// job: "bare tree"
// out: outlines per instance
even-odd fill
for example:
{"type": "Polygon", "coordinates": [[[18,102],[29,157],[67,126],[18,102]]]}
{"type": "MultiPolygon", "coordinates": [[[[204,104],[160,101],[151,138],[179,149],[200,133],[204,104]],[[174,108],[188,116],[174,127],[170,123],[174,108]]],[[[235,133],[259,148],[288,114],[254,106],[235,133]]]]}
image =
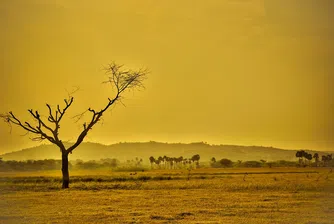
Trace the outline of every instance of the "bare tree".
{"type": "MultiPolygon", "coordinates": [[[[81,144],[89,132],[94,126],[94,125],[100,121],[104,113],[113,105],[122,99],[122,94],[127,90],[135,89],[143,87],[143,82],[149,72],[146,70],[133,71],[124,69],[122,65],[118,65],[115,63],[111,63],[105,68],[108,79],[103,83],[110,83],[114,90],[115,94],[113,98],[109,98],[104,107],[98,110],[90,108],[85,112],[90,113],[91,119],[82,124],[83,129],[72,146],[66,148],[63,143],[59,138],[59,134],[60,124],[64,116],[72,105],[74,101],[74,97],[72,96],[64,100],[65,104],[62,108],[59,104],[54,110],[49,104],[46,104],[49,112],[47,119],[44,119],[37,110],[35,111],[31,109],[28,111],[35,121],[34,123],[23,121],[11,112],[5,114],[1,114],[0,116],[10,127],[17,126],[34,135],[33,140],[41,141],[46,140],[58,146],[62,155],[62,175],[63,179],[62,188],[69,188],[68,155],[81,144]]],[[[79,122],[81,115],[77,117],[79,122]]]]}

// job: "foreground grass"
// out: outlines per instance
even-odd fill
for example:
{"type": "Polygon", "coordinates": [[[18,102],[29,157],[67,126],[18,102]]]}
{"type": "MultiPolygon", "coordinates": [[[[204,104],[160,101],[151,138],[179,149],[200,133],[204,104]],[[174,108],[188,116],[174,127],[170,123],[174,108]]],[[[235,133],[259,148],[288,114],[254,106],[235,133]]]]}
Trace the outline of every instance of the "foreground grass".
{"type": "Polygon", "coordinates": [[[7,173],[0,174],[0,223],[285,223],[333,223],[334,217],[334,175],[327,169],[282,169],[198,169],[190,172],[186,170],[162,171],[153,171],[138,173],[114,173],[107,171],[99,171],[97,177],[82,171],[72,172],[72,180],[71,189],[61,190],[60,177],[51,174],[7,173]]]}

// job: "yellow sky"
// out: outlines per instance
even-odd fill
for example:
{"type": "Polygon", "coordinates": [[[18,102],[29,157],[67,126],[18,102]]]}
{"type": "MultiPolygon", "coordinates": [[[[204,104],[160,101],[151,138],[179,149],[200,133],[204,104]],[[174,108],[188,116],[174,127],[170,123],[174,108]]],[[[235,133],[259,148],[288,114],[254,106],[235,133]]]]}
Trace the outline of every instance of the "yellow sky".
{"type": "MultiPolygon", "coordinates": [[[[103,123],[96,126],[86,140],[108,144],[123,141],[144,141],[181,142],[204,141],[217,144],[263,145],[287,148],[307,148],[323,150],[334,150],[333,87],[333,47],[334,27],[329,21],[334,21],[330,12],[333,8],[332,0],[293,0],[289,1],[269,0],[160,0],[126,0],[77,1],[57,0],[2,0],[0,4],[0,95],[0,112],[12,111],[24,119],[28,119],[26,110],[32,108],[46,113],[45,102],[55,105],[63,100],[74,86],[80,86],[80,91],[75,94],[75,102],[67,116],[71,117],[90,107],[101,108],[106,102],[107,98],[112,92],[101,84],[105,77],[101,67],[114,60],[131,68],[148,67],[151,72],[144,91],[128,93],[124,102],[127,106],[118,105],[110,112],[105,114],[103,123]]],[[[0,153],[38,144],[30,141],[28,136],[22,137],[23,132],[14,128],[11,134],[6,124],[0,123],[0,153]]],[[[60,130],[64,140],[74,140],[81,126],[68,119],[60,130]]]]}

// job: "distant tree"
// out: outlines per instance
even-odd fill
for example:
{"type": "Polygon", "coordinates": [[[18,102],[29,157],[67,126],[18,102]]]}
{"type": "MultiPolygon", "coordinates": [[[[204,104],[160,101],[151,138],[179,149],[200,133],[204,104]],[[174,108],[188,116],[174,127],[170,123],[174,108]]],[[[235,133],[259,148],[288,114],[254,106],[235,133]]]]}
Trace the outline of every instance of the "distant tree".
{"type": "Polygon", "coordinates": [[[151,168],[153,168],[153,164],[154,164],[156,160],[155,159],[153,156],[150,156],[149,159],[151,166],[151,168]]]}
{"type": "Polygon", "coordinates": [[[200,155],[199,154],[195,154],[197,155],[192,156],[191,160],[194,162],[196,162],[197,160],[197,163],[200,159],[200,155]]]}
{"type": "Polygon", "coordinates": [[[303,151],[305,150],[301,150],[296,152],[296,156],[299,160],[299,164],[301,165],[303,161],[303,159],[302,159],[304,155],[305,152],[303,151]]]}
{"type": "Polygon", "coordinates": [[[104,159],[101,159],[100,162],[101,163],[103,168],[116,168],[120,163],[121,162],[117,159],[115,158],[110,159],[112,158],[108,158],[104,159]]]}
{"type": "Polygon", "coordinates": [[[120,161],[114,158],[112,160],[111,158],[110,165],[112,168],[115,168],[119,165],[120,161]]]}
{"type": "Polygon", "coordinates": [[[224,167],[232,167],[233,163],[231,160],[224,158],[220,160],[219,163],[224,167]]]}
{"type": "Polygon", "coordinates": [[[309,165],[313,157],[312,154],[307,153],[303,156],[309,161],[309,165]]]}
{"type": "Polygon", "coordinates": [[[257,168],[262,166],[262,163],[258,161],[246,161],[242,163],[242,166],[245,167],[252,167],[256,168],[255,167],[257,168]]]}
{"type": "Polygon", "coordinates": [[[161,164],[162,164],[164,160],[163,157],[159,156],[158,159],[158,164],[161,169],[160,163],[161,164]]]}
{"type": "Polygon", "coordinates": [[[216,163],[216,158],[214,157],[212,157],[211,160],[212,163],[216,163]]]}
{"type": "Polygon", "coordinates": [[[85,169],[96,169],[101,167],[101,164],[97,163],[95,160],[89,160],[91,161],[83,162],[83,163],[80,168],[85,169]]]}
{"type": "Polygon", "coordinates": [[[195,163],[198,168],[199,164],[200,156],[201,155],[197,154],[193,156],[192,155],[191,161],[192,159],[193,163],[195,163]]]}
{"type": "Polygon", "coordinates": [[[265,165],[267,161],[262,159],[260,161],[263,165],[264,166],[265,165]]]}
{"type": "Polygon", "coordinates": [[[313,158],[315,159],[315,163],[317,167],[318,166],[319,160],[319,154],[318,153],[314,153],[313,158]]]}
{"type": "MultiPolygon", "coordinates": [[[[53,144],[57,145],[62,155],[62,173],[63,181],[62,188],[68,188],[70,180],[69,175],[69,168],[68,155],[82,143],[90,130],[101,120],[104,113],[113,105],[121,100],[123,93],[127,90],[135,89],[143,86],[143,81],[147,74],[146,70],[133,71],[123,69],[123,66],[112,63],[106,68],[106,74],[108,75],[108,79],[105,83],[111,84],[115,90],[115,94],[113,98],[109,98],[105,105],[102,109],[98,110],[90,108],[86,111],[91,114],[91,119],[87,122],[83,123],[83,129],[77,138],[74,144],[67,148],[65,146],[59,136],[60,124],[64,116],[72,105],[74,101],[74,97],[69,95],[69,98],[64,100],[65,104],[63,108],[58,104],[56,108],[52,108],[49,104],[46,104],[49,113],[46,119],[36,110],[29,109],[28,111],[32,118],[34,119],[35,123],[27,122],[19,118],[12,112],[0,115],[0,116],[10,127],[13,125],[20,127],[29,133],[35,136],[33,139],[39,141],[47,140],[53,144]]],[[[83,116],[84,112],[82,115],[78,115],[78,120],[83,116]]]]}
{"type": "Polygon", "coordinates": [[[328,166],[329,163],[332,159],[332,154],[327,154],[329,155],[324,155],[322,156],[322,160],[324,164],[324,166],[328,166]]]}
{"type": "Polygon", "coordinates": [[[163,161],[163,157],[159,156],[158,159],[155,160],[155,162],[159,167],[160,168],[161,168],[161,164],[163,161]]]}
{"type": "Polygon", "coordinates": [[[179,156],[181,157],[176,158],[176,163],[179,167],[181,163],[181,166],[183,161],[183,156],[179,156]]]}
{"type": "MultiPolygon", "coordinates": [[[[61,166],[61,162],[60,160],[46,159],[44,160],[38,160],[18,161],[3,161],[0,165],[0,171],[31,171],[50,170],[56,170],[60,168],[61,166]]],[[[71,166],[71,163],[69,163],[69,166],[71,166]]]]}

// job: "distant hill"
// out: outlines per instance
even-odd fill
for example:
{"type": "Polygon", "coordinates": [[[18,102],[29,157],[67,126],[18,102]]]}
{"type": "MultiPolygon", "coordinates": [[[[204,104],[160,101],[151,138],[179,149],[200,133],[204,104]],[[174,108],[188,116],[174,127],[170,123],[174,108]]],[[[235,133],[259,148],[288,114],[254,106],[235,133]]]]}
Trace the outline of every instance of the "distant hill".
{"type": "MultiPolygon", "coordinates": [[[[286,150],[272,147],[252,146],[222,145],[210,145],[202,142],[186,144],[182,143],[164,143],[152,142],[141,143],[121,143],[109,145],[104,145],[96,143],[83,143],[69,155],[69,159],[72,160],[80,159],[85,161],[90,160],[99,160],[105,158],[116,158],[122,161],[135,158],[136,157],[141,158],[147,163],[150,156],[156,157],[167,155],[165,156],[176,157],[182,156],[185,158],[189,158],[198,153],[201,157],[201,161],[209,161],[213,156],[217,159],[226,158],[230,159],[234,161],[240,160],[244,161],[255,160],[259,160],[263,159],[268,161],[283,160],[296,161],[296,150],[286,150]]],[[[31,160],[54,159],[61,159],[61,154],[56,146],[52,145],[41,145],[38,146],[0,155],[5,160],[31,160]]],[[[317,151],[307,150],[308,152],[312,154],[317,151]]],[[[317,152],[321,155],[327,152],[317,152]]],[[[70,145],[70,143],[66,143],[66,145],[70,145]]]]}

